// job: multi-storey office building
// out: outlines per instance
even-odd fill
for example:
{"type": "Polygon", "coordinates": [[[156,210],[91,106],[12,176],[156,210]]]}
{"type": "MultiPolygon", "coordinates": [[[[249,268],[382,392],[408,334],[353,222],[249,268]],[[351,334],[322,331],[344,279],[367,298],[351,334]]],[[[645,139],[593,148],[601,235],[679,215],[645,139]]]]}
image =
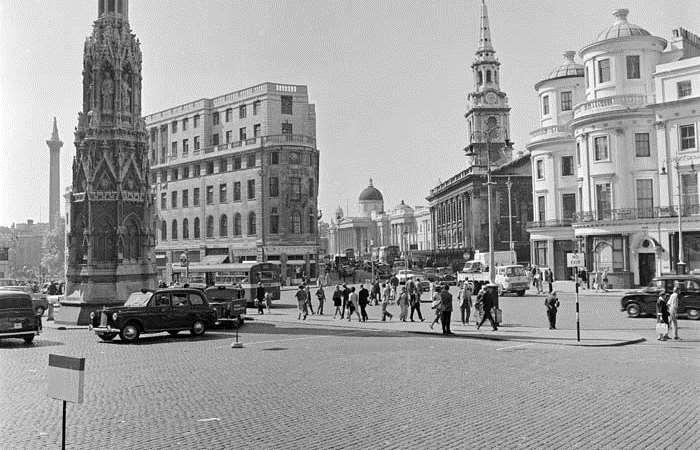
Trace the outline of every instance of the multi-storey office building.
{"type": "Polygon", "coordinates": [[[301,272],[312,277],[316,276],[316,261],[318,249],[317,208],[319,154],[316,144],[315,106],[309,103],[307,86],[277,84],[268,82],[213,98],[194,101],[152,114],[145,118],[149,134],[151,169],[157,216],[155,226],[158,230],[156,252],[159,276],[168,279],[168,264],[177,263],[184,252],[191,263],[261,261],[280,263],[283,276],[293,278],[301,272]]]}
{"type": "Polygon", "coordinates": [[[635,284],[644,285],[657,274],[677,270],[679,258],[691,269],[700,269],[700,227],[698,223],[697,157],[698,93],[700,38],[684,30],[674,30],[671,41],[653,35],[627,20],[628,10],[614,10],[615,21],[578,52],[583,64],[583,97],[576,67],[568,77],[544,80],[536,86],[542,108],[542,128],[533,131],[529,147],[531,151],[536,221],[530,224],[534,263],[553,267],[560,279],[567,275],[562,267],[566,251],[583,250],[588,271],[607,271],[612,287],[628,287],[635,284]],[[679,222],[683,231],[683,254],[678,253],[679,222]],[[570,174],[571,155],[575,164],[575,189],[570,174]],[[565,100],[562,93],[571,91],[573,108],[565,100]],[[571,203],[576,205],[576,213],[571,220],[571,203]],[[575,239],[576,243],[566,244],[567,239],[575,239]],[[683,200],[679,209],[679,191],[683,200]]]}

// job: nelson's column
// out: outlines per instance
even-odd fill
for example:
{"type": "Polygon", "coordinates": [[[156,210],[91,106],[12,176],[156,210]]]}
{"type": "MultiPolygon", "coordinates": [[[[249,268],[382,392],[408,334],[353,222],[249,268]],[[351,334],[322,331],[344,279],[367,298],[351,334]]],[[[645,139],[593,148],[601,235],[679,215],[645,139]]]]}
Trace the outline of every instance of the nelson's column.
{"type": "Polygon", "coordinates": [[[87,324],[90,313],[102,307],[123,303],[131,292],[155,286],[155,270],[153,254],[152,203],[148,181],[149,175],[145,126],[141,118],[141,78],[142,58],[139,42],[131,31],[128,21],[128,0],[98,0],[98,19],[94,22],[92,35],[85,41],[83,75],[83,104],[75,134],[76,153],[72,169],[72,192],[66,195],[69,208],[66,227],[67,243],[66,296],[56,317],[56,323],[87,324]]]}

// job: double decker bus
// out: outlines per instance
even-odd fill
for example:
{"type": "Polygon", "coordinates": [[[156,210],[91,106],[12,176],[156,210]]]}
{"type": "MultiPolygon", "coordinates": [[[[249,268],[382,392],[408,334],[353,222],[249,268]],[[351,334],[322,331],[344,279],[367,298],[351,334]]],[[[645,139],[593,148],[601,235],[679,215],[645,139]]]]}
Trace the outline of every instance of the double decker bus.
{"type": "Polygon", "coordinates": [[[270,293],[273,300],[280,300],[280,266],[272,263],[244,263],[202,264],[190,263],[188,269],[178,264],[172,264],[173,279],[194,284],[203,284],[207,286],[218,285],[240,285],[244,290],[247,303],[254,303],[257,291],[258,282],[261,282],[266,291],[270,293]],[[185,280],[186,271],[189,277],[185,280]]]}
{"type": "Polygon", "coordinates": [[[381,262],[391,266],[393,265],[394,261],[400,257],[400,250],[399,246],[393,245],[388,246],[382,246],[377,249],[377,259],[381,262]]]}

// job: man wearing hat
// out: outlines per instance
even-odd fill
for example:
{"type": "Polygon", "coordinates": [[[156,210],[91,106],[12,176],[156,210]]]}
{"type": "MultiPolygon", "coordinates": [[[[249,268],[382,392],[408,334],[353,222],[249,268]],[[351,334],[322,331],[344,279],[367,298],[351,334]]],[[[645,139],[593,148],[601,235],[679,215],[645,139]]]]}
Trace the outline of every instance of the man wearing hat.
{"type": "Polygon", "coordinates": [[[256,305],[258,309],[258,313],[260,314],[264,314],[265,298],[265,290],[263,286],[262,282],[258,282],[257,286],[256,297],[256,305]]]}

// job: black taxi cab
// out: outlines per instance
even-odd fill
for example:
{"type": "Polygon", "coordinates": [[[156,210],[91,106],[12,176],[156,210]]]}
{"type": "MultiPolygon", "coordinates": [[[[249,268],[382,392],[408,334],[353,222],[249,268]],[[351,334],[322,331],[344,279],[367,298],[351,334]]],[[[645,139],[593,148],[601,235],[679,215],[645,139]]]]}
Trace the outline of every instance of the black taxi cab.
{"type": "Polygon", "coordinates": [[[123,341],[134,342],[138,340],[141,334],[150,333],[167,332],[174,336],[181,331],[189,330],[193,336],[200,336],[204,334],[206,329],[211,328],[216,320],[216,313],[209,305],[206,295],[197,289],[181,288],[166,288],[153,291],[145,290],[131,294],[123,306],[105,308],[90,315],[91,323],[89,328],[93,331],[104,341],[110,341],[118,335],[123,341]]]}
{"type": "Polygon", "coordinates": [[[656,277],[644,288],[626,292],[622,297],[620,307],[621,311],[626,311],[629,317],[638,317],[644,315],[656,315],[656,303],[658,298],[661,294],[667,299],[673,291],[674,287],[678,286],[680,290],[678,316],[696,320],[700,319],[700,275],[681,275],[669,274],[656,277]]]}
{"type": "Polygon", "coordinates": [[[35,336],[39,335],[41,328],[41,317],[36,314],[32,302],[32,296],[24,292],[14,291],[0,291],[0,339],[9,338],[20,338],[24,340],[26,344],[32,344],[35,336]]]}

